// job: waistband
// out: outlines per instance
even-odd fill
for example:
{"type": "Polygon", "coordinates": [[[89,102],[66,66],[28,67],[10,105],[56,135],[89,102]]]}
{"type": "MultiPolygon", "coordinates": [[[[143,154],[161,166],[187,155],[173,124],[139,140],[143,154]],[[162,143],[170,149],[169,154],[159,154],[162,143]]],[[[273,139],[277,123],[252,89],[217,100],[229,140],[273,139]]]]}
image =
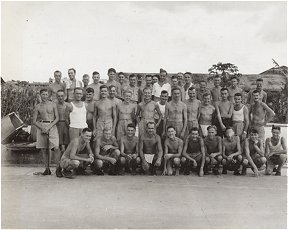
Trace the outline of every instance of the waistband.
{"type": "Polygon", "coordinates": [[[234,120],[233,119],[233,123],[244,123],[244,121],[234,120]]]}
{"type": "Polygon", "coordinates": [[[42,120],[39,122],[46,123],[52,123],[54,121],[48,121],[42,120]]]}

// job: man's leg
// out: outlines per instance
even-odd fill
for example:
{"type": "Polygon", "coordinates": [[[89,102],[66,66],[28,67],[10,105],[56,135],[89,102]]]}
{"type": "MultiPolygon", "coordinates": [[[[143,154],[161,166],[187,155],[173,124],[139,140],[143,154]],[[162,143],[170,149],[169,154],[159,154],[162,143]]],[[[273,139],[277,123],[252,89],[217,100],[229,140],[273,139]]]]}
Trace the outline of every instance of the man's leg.
{"type": "Polygon", "coordinates": [[[79,167],[80,163],[81,162],[77,160],[73,160],[66,158],[62,158],[60,164],[61,169],[62,167],[62,175],[67,178],[73,178],[73,175],[72,170],[77,169],[79,167]]]}
{"type": "Polygon", "coordinates": [[[174,157],[173,160],[173,164],[175,168],[175,176],[179,176],[180,162],[180,158],[176,157],[174,157]]]}
{"type": "Polygon", "coordinates": [[[61,159],[62,155],[62,154],[59,148],[58,147],[54,147],[54,151],[56,164],[56,169],[55,173],[57,177],[62,177],[61,169],[60,164],[61,159]]]}
{"type": "Polygon", "coordinates": [[[210,159],[212,160],[211,162],[214,166],[213,172],[215,175],[219,175],[220,174],[219,171],[220,166],[223,159],[224,158],[220,155],[216,156],[217,157],[210,159]]]}
{"type": "Polygon", "coordinates": [[[287,159],[287,155],[285,154],[280,154],[278,160],[278,166],[276,170],[276,174],[274,175],[279,176],[281,176],[281,171],[282,167],[286,161],[287,159]]]}
{"type": "Polygon", "coordinates": [[[111,175],[117,175],[116,170],[117,170],[117,166],[119,166],[119,162],[118,161],[120,156],[120,152],[119,149],[114,149],[110,154],[109,156],[115,159],[116,161],[116,163],[114,164],[110,164],[110,169],[108,174],[111,175]]]}

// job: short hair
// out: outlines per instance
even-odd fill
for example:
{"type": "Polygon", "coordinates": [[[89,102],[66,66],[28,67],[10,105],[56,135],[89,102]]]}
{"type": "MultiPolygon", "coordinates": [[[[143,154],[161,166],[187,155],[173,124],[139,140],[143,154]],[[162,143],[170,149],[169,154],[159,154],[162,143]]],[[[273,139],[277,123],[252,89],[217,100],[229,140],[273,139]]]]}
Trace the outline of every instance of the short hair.
{"type": "Polygon", "coordinates": [[[191,78],[192,73],[191,75],[191,72],[185,72],[184,76],[185,75],[189,75],[191,78]]]}
{"type": "Polygon", "coordinates": [[[57,92],[57,93],[61,92],[65,93],[63,89],[59,89],[57,92]]]}
{"type": "Polygon", "coordinates": [[[146,86],[143,90],[143,92],[149,90],[152,92],[151,88],[147,87],[146,86]]]}
{"type": "Polygon", "coordinates": [[[203,94],[203,98],[209,96],[210,97],[211,96],[210,93],[207,92],[203,94]]]}
{"type": "Polygon", "coordinates": [[[143,76],[141,74],[137,74],[137,79],[141,78],[141,80],[143,76]]]}
{"type": "Polygon", "coordinates": [[[160,73],[166,73],[167,75],[167,71],[164,69],[160,68],[160,73]]]}
{"type": "Polygon", "coordinates": [[[217,127],[215,125],[211,125],[207,127],[207,131],[209,131],[211,129],[215,129],[215,131],[217,131],[217,127]]]}
{"type": "Polygon", "coordinates": [[[251,93],[256,94],[254,93],[259,93],[260,94],[259,90],[256,89],[251,93]]]}
{"type": "Polygon", "coordinates": [[[107,85],[101,85],[100,88],[100,92],[101,90],[101,89],[106,88],[108,91],[108,89],[107,85]]]}
{"type": "Polygon", "coordinates": [[[76,75],[76,70],[74,68],[70,68],[69,70],[68,68],[68,73],[71,69],[76,75]]]}
{"type": "Polygon", "coordinates": [[[122,72],[120,72],[119,71],[118,76],[120,75],[124,75],[124,76],[126,75],[122,72]]]}
{"type": "Polygon", "coordinates": [[[44,88],[40,89],[40,93],[39,91],[40,94],[44,92],[48,92],[48,89],[47,88],[44,88]]]}
{"type": "Polygon", "coordinates": [[[177,75],[185,75],[181,72],[178,72],[177,75]]]}
{"type": "Polygon", "coordinates": [[[281,127],[279,126],[272,125],[272,130],[276,130],[274,129],[281,131],[281,127]]]}
{"type": "Polygon", "coordinates": [[[170,78],[173,79],[177,79],[177,77],[178,76],[174,75],[170,78]]]}
{"type": "Polygon", "coordinates": [[[124,91],[123,94],[124,96],[127,92],[128,93],[132,94],[132,91],[128,89],[124,91]]]}
{"type": "Polygon", "coordinates": [[[240,80],[235,76],[232,76],[230,79],[230,80],[235,79],[238,81],[240,80]]]}
{"type": "Polygon", "coordinates": [[[156,125],[155,122],[151,121],[149,122],[147,122],[146,127],[149,127],[147,126],[153,124],[155,128],[156,125]]]}
{"type": "Polygon", "coordinates": [[[261,78],[259,78],[255,81],[258,82],[263,82],[263,79],[261,78]]]}
{"type": "Polygon", "coordinates": [[[204,82],[207,86],[207,82],[203,79],[199,81],[201,82],[199,83],[204,82]]]}
{"type": "Polygon", "coordinates": [[[86,93],[94,93],[94,89],[90,87],[86,88],[86,93]]]}
{"type": "Polygon", "coordinates": [[[91,74],[94,75],[99,75],[99,72],[95,71],[91,74]]]}
{"type": "Polygon", "coordinates": [[[127,126],[127,128],[131,128],[136,129],[135,125],[133,123],[129,123],[127,126]]]}
{"type": "Polygon", "coordinates": [[[85,132],[91,132],[93,131],[89,128],[87,127],[83,129],[82,131],[83,135],[85,132]]]}
{"type": "Polygon", "coordinates": [[[168,91],[164,90],[162,90],[160,94],[160,95],[165,94],[169,94],[168,91]]]}
{"type": "Polygon", "coordinates": [[[223,88],[222,87],[220,91],[222,92],[227,90],[228,92],[228,88],[224,87],[223,88]]]}
{"type": "Polygon", "coordinates": [[[198,131],[200,130],[196,127],[192,127],[191,132],[194,131],[200,132],[198,131]]]}
{"type": "Polygon", "coordinates": [[[116,90],[116,86],[112,85],[111,84],[108,88],[110,92],[112,88],[115,88],[116,90]]]}
{"type": "Polygon", "coordinates": [[[116,73],[116,70],[113,68],[109,68],[108,70],[108,74],[112,72],[115,73],[116,73]]]}
{"type": "Polygon", "coordinates": [[[152,77],[157,77],[159,81],[160,77],[158,74],[157,74],[152,77]]]}
{"type": "Polygon", "coordinates": [[[232,126],[227,126],[225,130],[225,132],[230,129],[232,129],[234,132],[234,130],[232,126]]]}
{"type": "Polygon", "coordinates": [[[169,126],[168,126],[166,130],[168,131],[170,128],[173,128],[175,132],[176,130],[177,129],[173,126],[171,125],[169,126]]]}
{"type": "Polygon", "coordinates": [[[177,90],[181,91],[181,89],[179,87],[175,86],[176,87],[172,87],[171,92],[172,94],[173,92],[173,91],[177,90]]]}
{"type": "Polygon", "coordinates": [[[77,87],[74,89],[74,93],[76,90],[81,90],[83,93],[83,88],[79,87],[77,87]]]}
{"type": "Polygon", "coordinates": [[[149,77],[153,78],[151,77],[154,77],[150,74],[149,74],[145,76],[145,79],[149,77]]]}
{"type": "Polygon", "coordinates": [[[54,76],[56,73],[60,73],[60,75],[62,75],[61,71],[57,70],[55,71],[54,72],[54,76]]]}
{"type": "Polygon", "coordinates": [[[89,78],[89,75],[88,74],[84,74],[82,78],[87,77],[89,78]]]}
{"type": "Polygon", "coordinates": [[[221,76],[217,74],[214,76],[214,80],[216,78],[220,78],[221,80],[221,76]]]}
{"type": "Polygon", "coordinates": [[[250,135],[251,133],[258,134],[258,130],[254,128],[253,127],[250,131],[250,135]]]}
{"type": "Polygon", "coordinates": [[[242,94],[240,93],[235,93],[234,97],[238,96],[242,97],[242,94]]]}
{"type": "Polygon", "coordinates": [[[192,86],[187,90],[190,91],[195,90],[197,89],[193,86],[192,86]]]}
{"type": "Polygon", "coordinates": [[[130,74],[129,76],[129,80],[130,78],[134,78],[135,77],[136,79],[136,75],[134,74],[130,74]]]}

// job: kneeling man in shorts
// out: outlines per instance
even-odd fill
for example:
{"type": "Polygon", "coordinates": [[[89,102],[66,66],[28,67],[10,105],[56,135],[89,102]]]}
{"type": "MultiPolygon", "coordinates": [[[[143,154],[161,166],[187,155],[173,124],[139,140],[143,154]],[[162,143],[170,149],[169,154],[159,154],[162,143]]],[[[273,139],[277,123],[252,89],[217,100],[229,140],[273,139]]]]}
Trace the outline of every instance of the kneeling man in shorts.
{"type": "MultiPolygon", "coordinates": [[[[200,137],[198,128],[196,127],[192,127],[190,135],[186,138],[182,155],[181,162],[184,168],[184,175],[189,175],[190,173],[191,168],[198,168],[199,170],[199,176],[203,176],[204,172],[205,154],[205,149],[203,139],[200,137]]],[[[206,162],[209,164],[210,160],[206,162]]]]}
{"type": "Polygon", "coordinates": [[[72,170],[76,170],[77,175],[78,174],[85,175],[87,174],[85,170],[87,166],[93,162],[94,160],[94,156],[91,149],[90,144],[90,142],[92,134],[92,130],[88,128],[84,128],[81,133],[81,136],[76,138],[72,139],[67,148],[63,154],[61,158],[60,165],[62,169],[62,175],[67,178],[73,178],[73,174],[72,170]]]}
{"type": "Polygon", "coordinates": [[[156,170],[160,167],[162,159],[163,153],[160,136],[156,134],[155,129],[155,123],[153,122],[148,122],[146,126],[146,131],[144,135],[140,136],[139,148],[139,152],[142,163],[142,167],[145,173],[149,173],[147,172],[150,171],[151,175],[156,175],[156,170]]]}
{"type": "Polygon", "coordinates": [[[167,137],[164,143],[164,167],[163,174],[161,175],[166,175],[171,176],[173,173],[173,164],[175,167],[175,175],[177,176],[179,175],[180,161],[180,157],[182,152],[183,146],[183,142],[180,138],[176,137],[176,129],[172,126],[168,126],[167,129],[167,137]]]}
{"type": "Polygon", "coordinates": [[[95,150],[95,173],[98,175],[104,175],[104,173],[102,170],[104,164],[109,167],[109,175],[116,175],[116,167],[118,159],[119,159],[120,153],[119,147],[115,136],[112,135],[112,129],[110,128],[104,128],[103,132],[103,136],[98,137],[96,141],[94,146],[95,150]]]}
{"type": "Polygon", "coordinates": [[[240,140],[239,136],[235,136],[235,134],[233,128],[228,126],[226,129],[225,133],[226,137],[223,138],[223,158],[222,162],[223,168],[222,174],[227,174],[227,170],[229,170],[234,171],[234,175],[240,175],[239,171],[243,158],[241,154],[241,149],[240,140]]]}

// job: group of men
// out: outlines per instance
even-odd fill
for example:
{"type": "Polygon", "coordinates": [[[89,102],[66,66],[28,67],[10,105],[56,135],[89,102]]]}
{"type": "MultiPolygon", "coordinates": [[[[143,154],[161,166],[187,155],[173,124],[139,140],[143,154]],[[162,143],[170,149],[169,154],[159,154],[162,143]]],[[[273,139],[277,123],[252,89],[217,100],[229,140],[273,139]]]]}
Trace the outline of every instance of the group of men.
{"type": "Polygon", "coordinates": [[[201,176],[212,173],[219,175],[222,167],[222,174],[226,174],[228,169],[234,171],[235,175],[245,174],[247,167],[251,167],[257,177],[266,165],[266,175],[276,171],[276,175],[281,175],[281,168],[286,161],[287,151],[285,138],[280,136],[280,127],[272,126],[272,137],[264,141],[264,126],[273,119],[274,113],[266,104],[267,94],[262,88],[263,79],[258,79],[256,83],[257,87],[248,93],[247,104],[243,104],[244,93],[236,77],[232,77],[230,86],[226,88],[220,87],[221,79],[218,75],[214,76],[214,88],[208,89],[206,80],[200,81],[198,88],[193,85],[191,72],[179,73],[171,77],[171,83],[168,82],[166,70],[160,69],[159,75],[146,75],[144,83],[141,75],[130,74],[128,80],[122,72],[118,73],[116,81],[116,70],[111,67],[108,71],[109,79],[106,84],[100,83],[100,74],[95,71],[92,75],[93,83],[89,84],[89,77],[86,73],[83,77],[83,84],[75,79],[76,69],[68,69],[69,79],[61,80],[61,71],[54,71],[55,82],[50,84],[49,88],[40,90],[41,102],[35,107],[33,123],[37,128],[37,143],[36,147],[41,149],[46,159],[46,168],[42,175],[51,175],[49,167],[50,156],[45,149],[53,149],[57,163],[56,170],[56,177],[74,178],[75,174],[86,175],[87,165],[96,175],[102,175],[106,172],[111,175],[123,174],[128,171],[132,174],[141,173],[155,175],[162,171],[162,175],[178,175],[182,171],[186,176],[192,171],[196,171],[201,176]]]}

